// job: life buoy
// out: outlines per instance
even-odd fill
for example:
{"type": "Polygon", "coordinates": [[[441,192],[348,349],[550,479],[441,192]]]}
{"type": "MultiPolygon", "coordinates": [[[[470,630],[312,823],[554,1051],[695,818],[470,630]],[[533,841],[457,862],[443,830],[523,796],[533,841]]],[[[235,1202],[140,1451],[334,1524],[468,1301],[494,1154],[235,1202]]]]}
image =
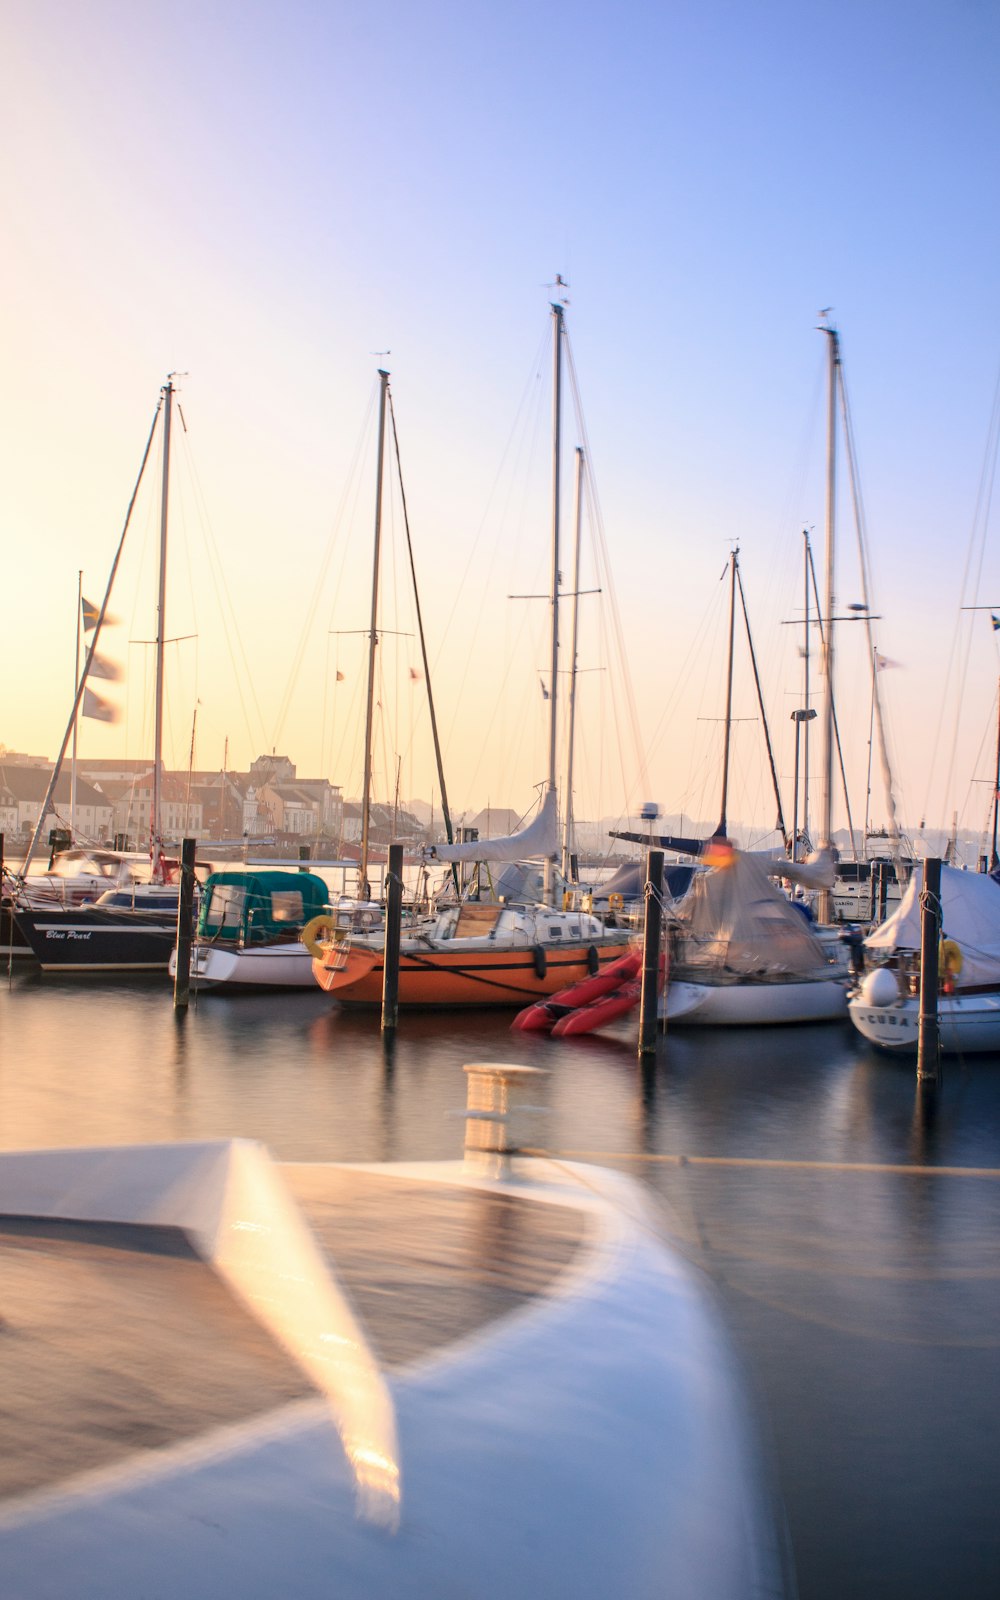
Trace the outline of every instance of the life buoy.
{"type": "Polygon", "coordinates": [[[308,921],[303,927],[300,935],[301,941],[310,955],[316,960],[322,959],[324,954],[323,948],[320,941],[323,936],[329,937],[333,932],[336,925],[328,914],[319,914],[308,921]]]}
{"type": "Polygon", "coordinates": [[[955,977],[961,973],[964,959],[960,946],[954,939],[945,938],[940,941],[938,969],[940,977],[955,977]]]}
{"type": "Polygon", "coordinates": [[[545,979],[547,972],[547,959],[545,950],[542,946],[536,944],[533,948],[533,960],[535,975],[540,980],[545,979]]]}
{"type": "Polygon", "coordinates": [[[616,892],[609,895],[609,910],[614,913],[622,911],[624,903],[622,894],[616,892]]]}

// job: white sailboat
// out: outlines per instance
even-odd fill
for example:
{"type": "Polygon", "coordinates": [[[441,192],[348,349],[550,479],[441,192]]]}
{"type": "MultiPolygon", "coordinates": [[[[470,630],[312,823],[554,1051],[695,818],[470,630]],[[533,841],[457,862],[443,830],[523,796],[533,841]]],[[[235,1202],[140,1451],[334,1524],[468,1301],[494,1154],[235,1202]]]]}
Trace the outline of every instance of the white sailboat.
{"type": "MultiPolygon", "coordinates": [[[[993,876],[941,865],[941,940],[938,1019],[941,1050],[951,1054],[1000,1052],[1000,886],[993,876]]],[[[881,1048],[896,1052],[916,1051],[919,1031],[920,906],[921,874],[913,874],[899,909],[865,940],[865,950],[873,964],[849,998],[848,1010],[852,1023],[863,1037],[881,1048]]]]}

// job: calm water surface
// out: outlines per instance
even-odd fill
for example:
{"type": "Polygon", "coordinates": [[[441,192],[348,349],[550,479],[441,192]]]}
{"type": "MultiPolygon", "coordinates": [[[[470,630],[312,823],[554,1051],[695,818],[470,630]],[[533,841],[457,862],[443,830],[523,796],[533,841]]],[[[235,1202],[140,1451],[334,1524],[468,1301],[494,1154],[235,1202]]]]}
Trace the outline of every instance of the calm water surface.
{"type": "Polygon", "coordinates": [[[745,1368],[777,1466],[803,1599],[925,1600],[951,1593],[992,1600],[1000,1593],[1000,1358],[1000,1058],[949,1064],[936,1097],[917,1096],[913,1064],[878,1058],[844,1026],[673,1034],[662,1041],[654,1070],[641,1075],[634,1064],[635,1025],[598,1038],[562,1042],[510,1033],[506,1014],[405,1015],[391,1057],[384,1052],[375,1017],[339,1012],[325,995],[202,997],[178,1023],[165,985],[50,980],[18,973],[0,989],[0,1145],[6,1148],[240,1135],[263,1140],[281,1160],[451,1158],[461,1152],[466,1061],[509,1060],[545,1067],[545,1144],[629,1171],[657,1196],[675,1242],[708,1276],[745,1368]],[[982,1175],[844,1171],[841,1163],[991,1169],[982,1175]]]}

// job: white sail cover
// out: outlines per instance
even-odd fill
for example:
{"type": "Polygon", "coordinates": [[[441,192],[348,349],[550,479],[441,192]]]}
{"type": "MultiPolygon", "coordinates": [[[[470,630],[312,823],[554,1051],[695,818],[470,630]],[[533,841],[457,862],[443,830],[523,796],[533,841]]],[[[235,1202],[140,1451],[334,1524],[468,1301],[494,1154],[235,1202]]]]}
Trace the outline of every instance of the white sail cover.
{"type": "MultiPolygon", "coordinates": [[[[959,984],[963,986],[1000,981],[1000,885],[990,876],[941,865],[942,937],[954,940],[962,951],[963,961],[959,984]]],[[[888,954],[897,951],[919,951],[921,942],[920,932],[922,873],[914,872],[897,911],[865,939],[866,948],[888,954]]]]}
{"type": "Polygon", "coordinates": [[[554,788],[546,792],[540,811],[527,827],[515,834],[495,839],[483,839],[461,844],[438,844],[424,847],[422,857],[425,862],[455,863],[480,861],[499,862],[513,862],[518,860],[554,857],[558,851],[557,797],[554,788]]]}
{"type": "Polygon", "coordinates": [[[758,855],[733,850],[730,861],[718,868],[697,874],[678,911],[678,960],[683,967],[728,981],[829,977],[829,964],[824,950],[804,917],[770,881],[768,863],[758,855]]]}

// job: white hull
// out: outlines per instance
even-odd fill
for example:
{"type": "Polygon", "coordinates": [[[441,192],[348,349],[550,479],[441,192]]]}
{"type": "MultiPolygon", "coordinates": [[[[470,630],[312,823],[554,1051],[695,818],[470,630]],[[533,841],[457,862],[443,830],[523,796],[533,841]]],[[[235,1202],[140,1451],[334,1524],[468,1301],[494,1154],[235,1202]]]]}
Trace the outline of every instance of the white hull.
{"type": "MultiPolygon", "coordinates": [[[[253,1314],[316,1379],[322,1394],[179,1446],[148,1449],[116,1466],[8,1501],[0,1511],[0,1594],[50,1600],[159,1595],[208,1600],[235,1593],[243,1600],[464,1596],[485,1600],[584,1594],[591,1600],[693,1596],[722,1600],[774,1600],[785,1590],[774,1520],[732,1357],[698,1278],[667,1245],[639,1187],[602,1169],[534,1166],[516,1180],[511,1193],[585,1212],[584,1244],[548,1291],[467,1339],[396,1371],[388,1385],[338,1285],[335,1266],[313,1243],[279,1174],[258,1146],[231,1144],[12,1154],[0,1157],[0,1208],[8,1214],[178,1226],[253,1314]]],[[[373,1170],[418,1181],[498,1190],[457,1164],[373,1170]]],[[[40,1402],[40,1427],[51,1430],[53,1414],[40,1402]]]]}
{"type": "Polygon", "coordinates": [[[740,983],[714,985],[681,981],[670,981],[665,1001],[667,1024],[709,1026],[751,1026],[841,1020],[847,1015],[845,982],[834,979],[821,979],[816,981],[740,983]]]}
{"type": "MultiPolygon", "coordinates": [[[[312,969],[312,956],[300,942],[240,948],[218,945],[193,945],[191,955],[190,977],[192,986],[201,989],[263,987],[316,989],[312,969]]],[[[176,966],[176,949],[170,957],[169,974],[174,977],[176,966]]]]}
{"type": "MultiPolygon", "coordinates": [[[[986,994],[939,996],[938,1009],[940,1043],[942,1051],[949,1054],[1000,1053],[1000,990],[986,994]]],[[[907,996],[889,1005],[877,1006],[857,994],[849,1002],[849,1014],[852,1022],[862,1036],[880,1048],[897,1052],[915,1051],[918,1043],[919,1019],[919,998],[907,996]]]]}

